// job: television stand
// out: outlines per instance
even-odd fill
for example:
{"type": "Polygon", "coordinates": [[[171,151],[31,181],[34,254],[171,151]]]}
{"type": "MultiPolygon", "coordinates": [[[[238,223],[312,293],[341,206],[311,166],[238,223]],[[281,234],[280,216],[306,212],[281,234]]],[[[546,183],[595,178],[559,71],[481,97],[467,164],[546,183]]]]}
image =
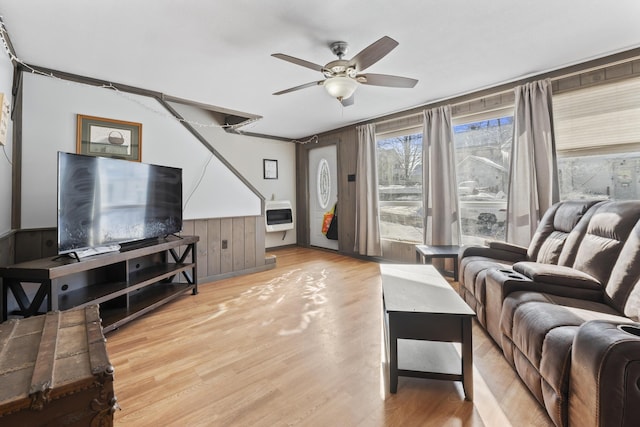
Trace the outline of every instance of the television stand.
{"type": "Polygon", "coordinates": [[[64,257],[56,259],[45,258],[0,268],[2,280],[2,322],[10,316],[30,317],[44,311],[63,310],[99,303],[104,331],[108,332],[189,291],[197,295],[197,268],[196,261],[198,236],[170,236],[145,245],[124,251],[101,254],[78,260],[64,257]],[[8,313],[9,290],[20,308],[16,312],[8,313]]]}

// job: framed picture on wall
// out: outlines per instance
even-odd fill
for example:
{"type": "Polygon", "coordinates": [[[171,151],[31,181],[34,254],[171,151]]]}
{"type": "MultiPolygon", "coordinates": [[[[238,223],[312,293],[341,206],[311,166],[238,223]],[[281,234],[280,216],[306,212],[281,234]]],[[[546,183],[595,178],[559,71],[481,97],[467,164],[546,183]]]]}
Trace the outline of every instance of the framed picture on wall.
{"type": "Polygon", "coordinates": [[[104,118],[89,116],[77,114],[77,153],[82,154],[123,159],[141,162],[141,144],[142,124],[138,123],[104,118]]]}
{"type": "Polygon", "coordinates": [[[278,165],[277,160],[267,159],[263,159],[263,165],[264,179],[278,179],[278,165]]]}

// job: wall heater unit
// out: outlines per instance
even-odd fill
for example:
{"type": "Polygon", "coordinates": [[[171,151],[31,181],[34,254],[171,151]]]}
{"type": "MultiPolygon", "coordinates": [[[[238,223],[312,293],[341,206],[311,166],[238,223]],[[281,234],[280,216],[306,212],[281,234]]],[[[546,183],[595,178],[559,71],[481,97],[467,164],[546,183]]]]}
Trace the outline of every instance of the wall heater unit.
{"type": "Polygon", "coordinates": [[[265,216],[266,232],[273,232],[290,230],[294,228],[293,220],[293,213],[292,206],[290,201],[282,200],[284,201],[265,201],[265,216]]]}

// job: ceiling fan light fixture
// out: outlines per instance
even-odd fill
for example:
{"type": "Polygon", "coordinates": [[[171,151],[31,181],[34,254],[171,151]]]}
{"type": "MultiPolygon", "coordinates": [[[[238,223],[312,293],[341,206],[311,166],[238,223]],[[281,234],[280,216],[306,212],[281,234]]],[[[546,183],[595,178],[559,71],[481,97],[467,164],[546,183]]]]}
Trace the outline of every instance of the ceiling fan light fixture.
{"type": "Polygon", "coordinates": [[[366,47],[350,60],[343,59],[348,47],[346,42],[335,42],[330,45],[332,51],[339,59],[330,62],[323,66],[305,60],[280,53],[274,53],[272,56],[300,66],[321,72],[325,79],[300,85],[274,93],[274,95],[279,95],[318,85],[324,86],[331,97],[335,98],[345,107],[355,104],[353,94],[360,84],[372,86],[403,88],[412,88],[419,82],[414,79],[392,75],[376,74],[359,74],[383,58],[397,46],[398,42],[387,36],[385,36],[366,47]]]}
{"type": "Polygon", "coordinates": [[[324,86],[327,91],[332,97],[342,100],[347,99],[352,96],[356,89],[358,85],[357,81],[351,78],[343,76],[336,76],[328,78],[324,81],[324,86]]]}

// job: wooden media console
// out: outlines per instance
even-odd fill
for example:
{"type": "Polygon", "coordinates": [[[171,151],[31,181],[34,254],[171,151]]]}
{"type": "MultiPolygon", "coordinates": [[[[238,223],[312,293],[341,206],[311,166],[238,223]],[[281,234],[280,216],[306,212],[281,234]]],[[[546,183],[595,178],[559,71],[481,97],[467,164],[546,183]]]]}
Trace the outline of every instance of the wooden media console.
{"type": "Polygon", "coordinates": [[[108,332],[189,291],[197,295],[197,268],[196,264],[198,236],[170,236],[141,244],[125,247],[120,251],[88,257],[78,261],[71,258],[45,258],[0,268],[2,280],[2,322],[13,316],[26,317],[54,310],[65,310],[99,303],[104,332],[108,332]],[[10,312],[8,304],[9,292],[13,295],[20,309],[10,312]]]}

